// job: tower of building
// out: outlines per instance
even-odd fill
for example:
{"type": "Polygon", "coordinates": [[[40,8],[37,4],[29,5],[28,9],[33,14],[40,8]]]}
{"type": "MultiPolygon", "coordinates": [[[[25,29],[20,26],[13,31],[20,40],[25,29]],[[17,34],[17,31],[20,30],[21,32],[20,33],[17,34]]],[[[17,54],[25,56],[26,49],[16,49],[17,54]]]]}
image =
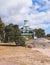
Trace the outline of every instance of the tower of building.
{"type": "Polygon", "coordinates": [[[28,20],[24,20],[24,26],[27,24],[28,20]]]}
{"type": "Polygon", "coordinates": [[[24,20],[24,25],[23,32],[25,32],[25,33],[29,32],[29,29],[28,20],[24,20]]]}

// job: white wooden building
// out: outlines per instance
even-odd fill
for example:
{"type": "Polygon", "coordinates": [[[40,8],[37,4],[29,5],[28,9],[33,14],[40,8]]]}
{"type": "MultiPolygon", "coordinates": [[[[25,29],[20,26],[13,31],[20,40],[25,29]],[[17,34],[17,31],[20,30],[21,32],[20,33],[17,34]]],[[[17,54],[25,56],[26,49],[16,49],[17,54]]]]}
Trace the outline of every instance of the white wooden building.
{"type": "Polygon", "coordinates": [[[35,31],[30,28],[28,24],[28,20],[24,20],[24,25],[25,26],[21,27],[21,31],[23,33],[21,35],[25,37],[30,36],[28,35],[32,35],[32,38],[36,39],[37,37],[35,35],[35,31]]]}

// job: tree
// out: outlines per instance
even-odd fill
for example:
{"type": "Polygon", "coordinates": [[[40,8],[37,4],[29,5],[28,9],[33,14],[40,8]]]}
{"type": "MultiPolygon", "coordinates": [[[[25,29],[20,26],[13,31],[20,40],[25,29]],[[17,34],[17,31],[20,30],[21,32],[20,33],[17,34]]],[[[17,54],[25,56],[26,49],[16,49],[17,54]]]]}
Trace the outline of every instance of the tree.
{"type": "Polygon", "coordinates": [[[41,28],[33,30],[35,31],[35,34],[38,38],[46,36],[45,35],[45,31],[42,29],[41,28]]]}
{"type": "Polygon", "coordinates": [[[14,39],[17,46],[24,46],[25,45],[25,41],[23,37],[21,35],[21,31],[20,33],[19,26],[18,25],[14,25],[14,31],[15,35],[14,39]]]}
{"type": "Polygon", "coordinates": [[[21,33],[18,25],[17,25],[10,24],[6,26],[5,29],[5,42],[15,42],[17,46],[24,46],[25,44],[25,40],[24,39],[21,35],[21,33]]]}
{"type": "Polygon", "coordinates": [[[1,17],[0,19],[0,40],[4,42],[15,42],[17,44],[15,45],[24,46],[25,45],[25,41],[23,37],[22,38],[21,33],[18,25],[16,25],[12,24],[12,23],[6,26],[5,25],[2,21],[1,17]]]}
{"type": "Polygon", "coordinates": [[[5,24],[3,23],[1,17],[0,19],[0,40],[3,41],[4,39],[4,34],[5,24]]]}
{"type": "Polygon", "coordinates": [[[6,26],[5,29],[5,42],[13,42],[14,40],[14,25],[12,24],[10,24],[6,26]]]}

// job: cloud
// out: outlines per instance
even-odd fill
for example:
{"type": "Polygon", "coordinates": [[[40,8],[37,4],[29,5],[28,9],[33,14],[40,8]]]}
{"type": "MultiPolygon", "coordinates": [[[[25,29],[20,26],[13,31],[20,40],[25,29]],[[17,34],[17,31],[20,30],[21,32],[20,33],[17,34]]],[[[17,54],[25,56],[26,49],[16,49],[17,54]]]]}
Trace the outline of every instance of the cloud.
{"type": "Polygon", "coordinates": [[[47,0],[33,0],[33,2],[32,2],[32,0],[0,0],[0,17],[2,17],[2,20],[7,24],[9,24],[9,23],[19,24],[21,26],[22,26],[25,19],[28,20],[28,23],[27,23],[31,28],[42,28],[45,29],[47,28],[50,27],[50,1],[47,0]],[[46,24],[46,20],[49,24],[46,24]],[[33,4],[32,4],[33,3],[33,4]]]}
{"type": "Polygon", "coordinates": [[[32,1],[30,0],[26,1],[28,0],[3,0],[5,1],[1,0],[3,1],[0,0],[0,4],[1,2],[0,7],[0,17],[2,17],[2,19],[6,22],[4,23],[9,23],[13,22],[13,23],[17,23],[22,20],[24,19],[23,16],[25,17],[25,14],[28,14],[30,9],[29,7],[32,5],[32,1]],[[16,22],[14,22],[14,21],[15,21],[16,22]]]}
{"type": "Polygon", "coordinates": [[[46,29],[44,28],[50,27],[50,11],[46,11],[48,12],[43,12],[33,15],[30,16],[30,23],[29,23],[31,27],[36,28],[41,28],[46,29]]]}

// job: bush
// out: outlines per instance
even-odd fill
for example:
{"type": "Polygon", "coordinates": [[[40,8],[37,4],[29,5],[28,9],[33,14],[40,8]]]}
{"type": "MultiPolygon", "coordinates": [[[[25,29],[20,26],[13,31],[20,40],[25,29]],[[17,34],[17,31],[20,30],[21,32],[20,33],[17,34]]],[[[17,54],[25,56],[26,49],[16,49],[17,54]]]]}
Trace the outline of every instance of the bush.
{"type": "Polygon", "coordinates": [[[33,48],[33,45],[31,44],[27,44],[26,47],[31,48],[33,48]]]}
{"type": "Polygon", "coordinates": [[[28,37],[28,39],[32,39],[32,34],[29,34],[28,37]]]}
{"type": "Polygon", "coordinates": [[[25,38],[24,37],[20,37],[19,39],[15,41],[16,45],[19,46],[25,46],[25,38]]]}

